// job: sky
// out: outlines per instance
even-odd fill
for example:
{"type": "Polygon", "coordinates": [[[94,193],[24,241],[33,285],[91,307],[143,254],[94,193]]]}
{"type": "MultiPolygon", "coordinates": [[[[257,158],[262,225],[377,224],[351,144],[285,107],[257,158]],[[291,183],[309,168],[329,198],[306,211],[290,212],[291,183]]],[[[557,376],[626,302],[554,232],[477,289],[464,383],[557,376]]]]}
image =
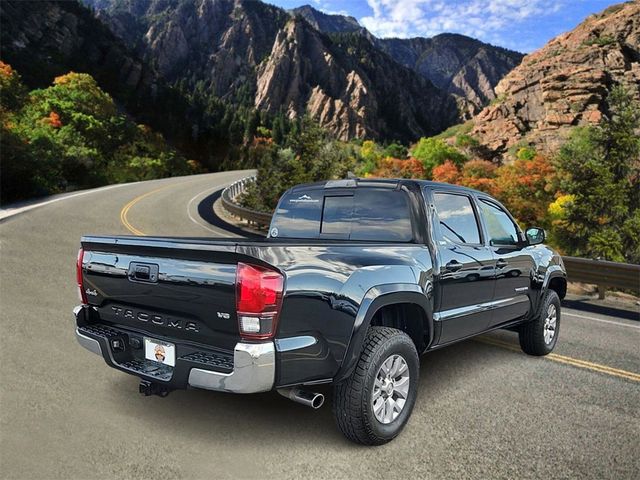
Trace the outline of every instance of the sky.
{"type": "Polygon", "coordinates": [[[378,37],[429,37],[445,32],[460,33],[496,45],[527,53],[537,49],[559,34],[572,29],[590,14],[600,12],[609,6],[621,2],[607,0],[383,0],[266,0],[267,2],[288,9],[307,4],[327,13],[335,13],[354,16],[361,24],[378,37]]]}

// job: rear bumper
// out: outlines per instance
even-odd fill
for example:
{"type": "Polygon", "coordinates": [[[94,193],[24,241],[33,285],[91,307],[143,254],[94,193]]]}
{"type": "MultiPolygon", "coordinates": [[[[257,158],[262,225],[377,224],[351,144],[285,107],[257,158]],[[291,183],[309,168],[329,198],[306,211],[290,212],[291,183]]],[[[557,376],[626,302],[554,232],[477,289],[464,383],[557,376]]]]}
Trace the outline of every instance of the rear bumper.
{"type": "MultiPolygon", "coordinates": [[[[127,352],[131,338],[135,338],[140,334],[109,326],[83,326],[79,325],[76,329],[76,337],[79,344],[91,352],[101,356],[109,366],[157,383],[164,384],[170,388],[185,388],[190,387],[236,393],[253,393],[271,390],[274,386],[276,362],[275,347],[273,342],[248,343],[240,342],[235,345],[232,359],[217,361],[215,352],[192,352],[176,359],[175,368],[166,367],[159,373],[148,374],[146,369],[152,362],[141,360],[136,352],[127,352]],[[201,362],[196,364],[193,359],[198,354],[215,358],[206,365],[201,362]],[[112,342],[120,340],[125,346],[125,351],[115,351],[112,342]]],[[[73,310],[77,318],[81,311],[77,308],[73,310]]]]}
{"type": "Polygon", "coordinates": [[[192,368],[189,373],[188,384],[193,387],[211,390],[239,393],[252,393],[272,390],[274,384],[275,372],[275,350],[273,342],[252,344],[244,343],[237,343],[234,349],[234,371],[228,374],[197,368],[192,368]]]}

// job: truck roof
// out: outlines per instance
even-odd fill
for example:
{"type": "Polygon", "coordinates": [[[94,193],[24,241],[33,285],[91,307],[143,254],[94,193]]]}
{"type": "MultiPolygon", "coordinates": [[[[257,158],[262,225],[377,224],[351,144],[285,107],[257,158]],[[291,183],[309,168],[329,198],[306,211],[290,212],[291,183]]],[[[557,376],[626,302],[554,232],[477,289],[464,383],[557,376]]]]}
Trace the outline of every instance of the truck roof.
{"type": "Polygon", "coordinates": [[[483,193],[477,190],[457,185],[426,180],[416,179],[380,178],[349,178],[347,179],[331,180],[297,185],[291,188],[292,192],[303,190],[327,188],[351,188],[366,187],[389,188],[394,189],[400,186],[417,187],[427,186],[432,187],[445,187],[449,189],[453,189],[470,192],[483,193]]]}

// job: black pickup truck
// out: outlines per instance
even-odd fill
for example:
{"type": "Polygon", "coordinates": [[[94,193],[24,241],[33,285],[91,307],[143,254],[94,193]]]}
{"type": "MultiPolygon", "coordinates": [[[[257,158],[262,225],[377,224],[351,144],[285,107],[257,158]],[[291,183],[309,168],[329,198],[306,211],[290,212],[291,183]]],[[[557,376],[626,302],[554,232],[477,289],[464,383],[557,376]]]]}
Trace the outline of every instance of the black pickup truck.
{"type": "Polygon", "coordinates": [[[75,308],[78,343],[102,357],[109,366],[141,378],[140,393],[166,395],[173,389],[192,387],[235,393],[249,393],[275,390],[293,400],[318,409],[325,398],[312,390],[319,384],[333,384],[333,407],[338,426],[349,439],[364,444],[382,444],[396,437],[408,420],[417,396],[421,354],[494,329],[507,328],[517,331],[523,351],[534,356],[551,353],[559,337],[560,301],[566,293],[566,273],[560,256],[543,244],[545,231],[534,227],[523,233],[505,207],[484,193],[460,187],[424,181],[349,179],[297,186],[283,194],[265,240],[114,236],[83,236],[77,262],[77,283],[82,304],[75,308]]]}

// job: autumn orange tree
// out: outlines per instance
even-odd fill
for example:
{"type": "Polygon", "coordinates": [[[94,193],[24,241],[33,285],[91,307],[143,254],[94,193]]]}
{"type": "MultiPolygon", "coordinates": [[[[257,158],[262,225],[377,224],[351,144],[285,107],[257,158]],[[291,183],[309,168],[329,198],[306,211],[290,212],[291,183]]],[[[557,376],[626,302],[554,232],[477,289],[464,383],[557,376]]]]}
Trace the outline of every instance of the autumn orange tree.
{"type": "Polygon", "coordinates": [[[386,157],[378,162],[378,168],[370,174],[375,177],[396,178],[424,178],[425,172],[423,165],[421,162],[414,158],[406,159],[406,160],[390,157],[386,157]]]}
{"type": "Polygon", "coordinates": [[[499,168],[496,180],[497,196],[505,203],[516,218],[524,225],[530,226],[534,224],[541,226],[548,226],[547,215],[548,207],[555,199],[558,187],[555,169],[547,157],[537,154],[532,159],[520,158],[509,164],[504,165],[499,168]]]}
{"type": "Polygon", "coordinates": [[[433,169],[433,180],[443,182],[461,185],[483,191],[495,196],[505,204],[522,225],[535,225],[548,226],[547,212],[550,204],[555,200],[558,187],[555,169],[549,159],[538,154],[532,157],[527,155],[510,163],[499,166],[491,162],[477,159],[468,161],[460,168],[452,162],[446,162],[433,169]]]}

